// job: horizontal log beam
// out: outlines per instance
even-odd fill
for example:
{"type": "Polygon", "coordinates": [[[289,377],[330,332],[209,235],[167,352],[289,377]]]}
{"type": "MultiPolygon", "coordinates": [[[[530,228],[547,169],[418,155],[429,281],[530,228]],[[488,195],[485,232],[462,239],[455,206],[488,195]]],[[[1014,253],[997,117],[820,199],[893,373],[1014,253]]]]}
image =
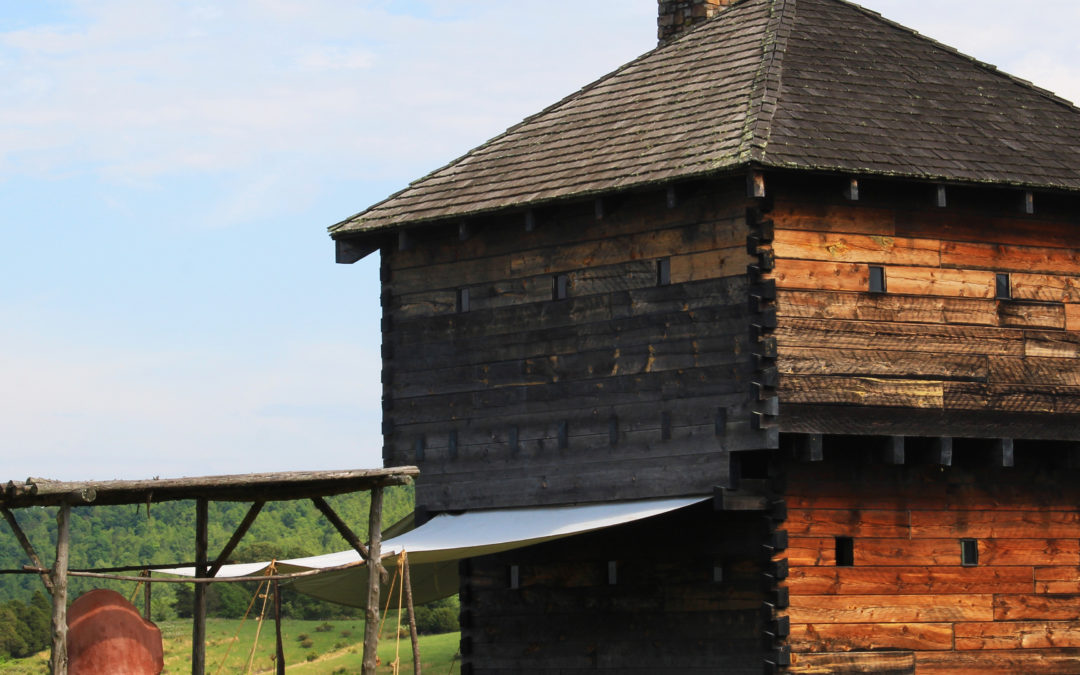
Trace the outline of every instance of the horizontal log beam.
{"type": "Polygon", "coordinates": [[[8,482],[0,498],[0,504],[8,508],[56,505],[73,502],[72,495],[83,495],[73,503],[90,503],[98,505],[136,504],[201,498],[216,501],[269,501],[299,499],[367,490],[375,487],[410,484],[420,471],[412,465],[384,469],[337,471],[292,472],[228,475],[171,479],[120,481],[67,482],[33,478],[22,484],[8,482]]]}

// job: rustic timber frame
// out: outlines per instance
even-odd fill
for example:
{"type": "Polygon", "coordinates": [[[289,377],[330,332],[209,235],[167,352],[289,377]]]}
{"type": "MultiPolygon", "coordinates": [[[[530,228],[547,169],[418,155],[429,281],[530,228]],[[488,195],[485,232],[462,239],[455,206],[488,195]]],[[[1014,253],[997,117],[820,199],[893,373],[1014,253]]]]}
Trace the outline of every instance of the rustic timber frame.
{"type": "MultiPolygon", "coordinates": [[[[196,579],[186,581],[194,584],[192,675],[203,675],[205,666],[206,589],[232,553],[267,501],[310,499],[366,562],[376,561],[376,569],[369,577],[363,662],[364,675],[375,673],[379,618],[380,576],[386,573],[380,564],[383,488],[411,484],[418,471],[411,466],[369,470],[270,473],[133,481],[64,482],[32,478],[23,483],[8,482],[0,494],[0,510],[33,564],[26,571],[39,574],[53,599],[51,674],[66,675],[68,666],[67,645],[67,580],[69,576],[116,578],[114,574],[68,570],[70,508],[94,505],[150,504],[165,501],[194,500],[196,510],[195,559],[196,579]],[[56,558],[53,567],[47,570],[13,515],[12,510],[36,506],[59,506],[56,558]],[[217,558],[208,558],[208,506],[210,501],[252,502],[251,507],[217,558]],[[325,496],[370,490],[369,541],[365,546],[325,500],[325,496]]],[[[139,580],[146,583],[146,610],[149,614],[150,581],[148,572],[139,580]]],[[[285,664],[280,655],[280,628],[278,629],[279,657],[276,662],[277,672],[284,673],[285,664]]],[[[150,570],[146,566],[112,569],[107,572],[150,570]]],[[[273,576],[276,608],[278,604],[276,580],[296,575],[273,576]]]]}

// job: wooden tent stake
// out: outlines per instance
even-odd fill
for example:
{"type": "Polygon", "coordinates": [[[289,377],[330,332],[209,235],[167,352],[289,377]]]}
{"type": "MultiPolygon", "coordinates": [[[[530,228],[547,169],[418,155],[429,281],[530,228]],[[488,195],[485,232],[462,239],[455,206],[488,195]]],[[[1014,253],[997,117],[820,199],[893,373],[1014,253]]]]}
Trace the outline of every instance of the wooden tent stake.
{"type": "Polygon", "coordinates": [[[403,574],[403,588],[406,604],[413,654],[414,675],[421,675],[421,662],[419,648],[418,639],[410,577],[410,568],[406,551],[402,550],[401,562],[403,574]]]}
{"type": "Polygon", "coordinates": [[[57,538],[56,558],[52,573],[52,592],[53,598],[52,631],[53,638],[51,662],[51,675],[67,675],[68,669],[67,638],[67,571],[69,560],[70,526],[70,505],[63,503],[57,516],[58,531],[57,538]]]}
{"type": "MultiPolygon", "coordinates": [[[[203,584],[195,584],[194,588],[192,664],[192,675],[205,675],[206,609],[206,600],[207,586],[203,584]]],[[[195,572],[196,578],[207,578],[208,520],[208,502],[205,498],[196,499],[196,559],[195,572]]]]}
{"type": "Polygon", "coordinates": [[[368,593],[365,615],[366,620],[362,668],[362,675],[376,675],[379,620],[381,553],[381,530],[383,491],[381,487],[373,487],[371,493],[371,498],[369,514],[369,542],[368,549],[369,555],[367,563],[369,568],[368,593]]]}

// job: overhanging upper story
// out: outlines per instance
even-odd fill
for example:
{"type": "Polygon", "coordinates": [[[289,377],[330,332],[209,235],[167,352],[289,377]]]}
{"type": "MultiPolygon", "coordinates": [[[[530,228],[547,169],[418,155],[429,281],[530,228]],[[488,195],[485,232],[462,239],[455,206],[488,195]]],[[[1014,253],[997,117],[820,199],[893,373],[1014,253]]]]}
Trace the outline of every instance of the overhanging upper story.
{"type": "Polygon", "coordinates": [[[419,464],[418,503],[438,509],[696,494],[723,479],[729,452],[777,447],[779,433],[1077,441],[1080,402],[1080,111],[1064,101],[842,0],[742,0],[696,28],[543,111],[386,200],[330,229],[342,263],[382,250],[385,462],[419,464]]]}

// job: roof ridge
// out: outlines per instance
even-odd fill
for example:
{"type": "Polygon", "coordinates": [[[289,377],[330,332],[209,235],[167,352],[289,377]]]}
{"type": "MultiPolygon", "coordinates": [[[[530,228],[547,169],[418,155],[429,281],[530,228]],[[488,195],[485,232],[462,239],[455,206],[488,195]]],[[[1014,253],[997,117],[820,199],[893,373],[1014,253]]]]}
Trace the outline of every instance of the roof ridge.
{"type": "Polygon", "coordinates": [[[743,159],[754,162],[763,162],[770,135],[773,119],[778,107],[783,67],[783,58],[786,52],[788,39],[795,20],[796,0],[770,0],[772,6],[769,23],[762,40],[763,58],[752,87],[744,132],[744,141],[746,145],[741,154],[743,159]]]}
{"type": "Polygon", "coordinates": [[[880,13],[862,6],[851,0],[831,0],[834,2],[848,6],[883,23],[907,33],[941,50],[960,57],[980,68],[1025,87],[1056,103],[1063,105],[1075,111],[1080,112],[1080,106],[1050,90],[1042,88],[1029,81],[1002,70],[994,65],[962,52],[958,49],[921,33],[914,29],[886,17],[880,13]]]}

